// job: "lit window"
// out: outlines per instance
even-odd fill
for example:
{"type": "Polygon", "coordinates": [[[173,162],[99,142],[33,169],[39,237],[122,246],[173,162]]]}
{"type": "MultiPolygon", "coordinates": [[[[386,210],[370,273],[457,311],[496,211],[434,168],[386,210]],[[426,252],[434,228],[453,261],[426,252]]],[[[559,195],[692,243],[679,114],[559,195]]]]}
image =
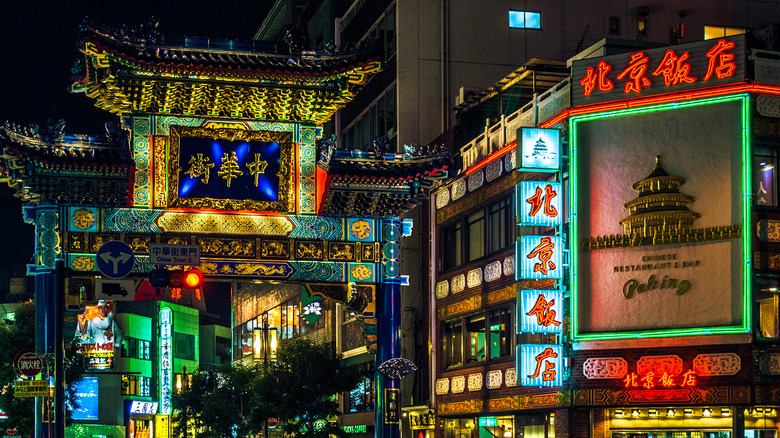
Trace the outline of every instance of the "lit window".
{"type": "Polygon", "coordinates": [[[541,16],[540,12],[516,11],[509,10],[509,27],[512,28],[541,29],[541,16]]]}
{"type": "Polygon", "coordinates": [[[726,37],[728,36],[744,34],[746,29],[741,28],[737,28],[718,26],[705,26],[704,33],[704,40],[726,37]]]}

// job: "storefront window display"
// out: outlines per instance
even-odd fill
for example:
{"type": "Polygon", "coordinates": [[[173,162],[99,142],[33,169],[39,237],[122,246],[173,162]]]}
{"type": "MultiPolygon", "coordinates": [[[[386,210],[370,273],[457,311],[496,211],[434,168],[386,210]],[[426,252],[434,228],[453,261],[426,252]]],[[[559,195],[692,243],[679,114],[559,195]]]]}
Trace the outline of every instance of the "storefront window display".
{"type": "MultiPolygon", "coordinates": [[[[374,408],[374,380],[361,372],[360,376],[360,380],[353,390],[347,393],[347,407],[346,411],[351,413],[365,411],[372,411],[374,408]]],[[[364,368],[364,365],[359,365],[358,368],[364,368]]]]}
{"type": "MultiPolygon", "coordinates": [[[[731,438],[734,420],[734,407],[689,407],[629,408],[621,408],[609,410],[609,438],[731,438]]],[[[777,438],[777,407],[757,407],[744,409],[744,438],[777,438]]]]}

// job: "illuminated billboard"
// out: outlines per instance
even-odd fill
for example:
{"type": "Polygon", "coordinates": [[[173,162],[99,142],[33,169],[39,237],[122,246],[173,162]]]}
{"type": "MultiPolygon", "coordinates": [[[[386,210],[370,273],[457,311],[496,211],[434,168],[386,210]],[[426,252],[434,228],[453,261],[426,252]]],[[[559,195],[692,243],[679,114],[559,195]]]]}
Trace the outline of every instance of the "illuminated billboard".
{"type": "Polygon", "coordinates": [[[519,170],[524,171],[553,172],[558,172],[560,166],[561,144],[561,134],[559,129],[550,129],[523,127],[518,130],[518,154],[520,162],[519,170]]]}
{"type": "Polygon", "coordinates": [[[86,368],[90,370],[105,370],[113,368],[115,348],[121,348],[122,340],[122,332],[117,325],[115,319],[115,300],[101,300],[94,306],[85,306],[84,311],[78,315],[73,344],[83,355],[86,368]]]}
{"type": "Polygon", "coordinates": [[[78,407],[72,410],[72,420],[98,420],[99,392],[98,378],[94,377],[85,377],[77,385],[75,390],[76,398],[78,402],[78,407]]]}
{"type": "Polygon", "coordinates": [[[552,387],[558,387],[563,385],[563,349],[561,345],[549,344],[523,344],[517,346],[517,369],[520,375],[521,386],[552,387]]]}
{"type": "Polygon", "coordinates": [[[733,95],[573,117],[570,124],[571,234],[572,333],[575,341],[748,332],[750,328],[750,232],[745,228],[749,222],[750,155],[748,133],[749,101],[747,95],[733,95]]]}
{"type": "Polygon", "coordinates": [[[517,302],[518,310],[518,333],[560,333],[562,330],[563,310],[563,292],[559,290],[518,290],[518,298],[517,302]]]}
{"type": "Polygon", "coordinates": [[[560,279],[563,275],[562,252],[563,254],[563,242],[561,236],[520,236],[516,244],[516,259],[521,268],[516,272],[517,280],[524,279],[560,279]]]}
{"type": "Polygon", "coordinates": [[[519,225],[540,226],[552,227],[561,225],[563,212],[562,207],[562,200],[561,183],[557,183],[544,181],[522,181],[517,187],[518,198],[516,203],[517,207],[517,219],[519,225]]]}

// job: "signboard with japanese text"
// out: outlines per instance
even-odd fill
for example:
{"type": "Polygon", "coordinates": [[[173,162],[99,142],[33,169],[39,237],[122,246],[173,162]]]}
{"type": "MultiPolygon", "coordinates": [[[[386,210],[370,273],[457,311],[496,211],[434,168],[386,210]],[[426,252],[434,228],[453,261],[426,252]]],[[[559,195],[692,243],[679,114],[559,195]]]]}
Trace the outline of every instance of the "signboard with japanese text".
{"type": "Polygon", "coordinates": [[[30,397],[49,396],[49,384],[47,380],[20,380],[14,382],[14,397],[30,397]]]}
{"type": "Polygon", "coordinates": [[[562,331],[563,307],[563,292],[559,290],[519,290],[517,303],[518,307],[518,333],[559,333],[562,331]]]}
{"type": "Polygon", "coordinates": [[[518,192],[517,212],[518,225],[542,226],[553,227],[560,225],[562,221],[563,210],[562,209],[562,200],[561,183],[542,181],[523,181],[517,186],[518,192]]]}
{"type": "Polygon", "coordinates": [[[201,245],[188,245],[149,243],[149,263],[156,265],[171,265],[200,266],[201,249],[201,245]]]}
{"type": "Polygon", "coordinates": [[[573,144],[570,172],[572,184],[572,333],[575,341],[586,340],[680,336],[719,333],[744,333],[750,331],[750,233],[743,228],[749,221],[750,203],[749,142],[747,135],[748,99],[745,94],[656,105],[635,109],[572,117],[570,131],[573,144]]]}
{"type": "Polygon", "coordinates": [[[96,306],[85,306],[84,310],[77,316],[76,326],[74,336],[73,343],[78,350],[82,352],[85,367],[90,370],[108,370],[113,368],[114,362],[115,348],[121,348],[122,342],[122,333],[115,320],[116,301],[111,300],[99,300],[96,306]]]}
{"type": "Polygon", "coordinates": [[[558,387],[563,385],[563,349],[561,345],[536,344],[523,344],[517,346],[517,368],[522,386],[551,387],[558,387]]]}
{"type": "Polygon", "coordinates": [[[172,371],[173,352],[172,348],[173,318],[172,311],[169,307],[164,307],[160,310],[159,317],[159,330],[160,356],[159,360],[160,382],[159,386],[160,390],[160,413],[163,415],[170,415],[172,411],[171,401],[173,372],[172,371]]]}
{"type": "Polygon", "coordinates": [[[519,171],[555,172],[559,172],[561,153],[561,134],[559,129],[551,129],[524,127],[518,130],[518,146],[517,151],[520,161],[519,171]]]}
{"type": "Polygon", "coordinates": [[[157,413],[158,407],[158,402],[151,402],[147,401],[133,400],[130,404],[128,412],[131,414],[149,414],[153,415],[157,413]]]}
{"type": "Polygon", "coordinates": [[[742,82],[745,80],[746,48],[745,35],[737,35],[718,39],[713,39],[668,47],[643,50],[617,55],[579,60],[572,62],[572,105],[577,106],[653,95],[742,82]]]}
{"type": "Polygon", "coordinates": [[[244,210],[279,212],[287,213],[294,209],[293,168],[292,132],[253,131],[223,128],[196,128],[173,125],[171,129],[171,142],[169,162],[170,178],[168,191],[169,207],[239,211],[244,210]]]}
{"type": "Polygon", "coordinates": [[[562,255],[563,251],[563,239],[559,236],[522,236],[518,238],[516,259],[520,265],[516,279],[560,279],[563,275],[562,255]]]}

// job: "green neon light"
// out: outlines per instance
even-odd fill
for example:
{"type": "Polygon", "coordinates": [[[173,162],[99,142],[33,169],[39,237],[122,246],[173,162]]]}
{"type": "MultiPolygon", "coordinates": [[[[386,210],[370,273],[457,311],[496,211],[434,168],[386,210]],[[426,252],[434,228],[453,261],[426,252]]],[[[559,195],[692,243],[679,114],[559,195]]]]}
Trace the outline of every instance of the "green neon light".
{"type": "Polygon", "coordinates": [[[571,265],[570,274],[571,300],[570,313],[572,338],[574,342],[603,340],[636,339],[742,333],[751,332],[752,318],[751,294],[752,286],[751,255],[752,251],[749,228],[751,207],[750,200],[750,189],[752,182],[752,176],[750,172],[752,152],[750,143],[749,94],[739,94],[712,98],[670,103],[637,108],[609,111],[572,117],[570,121],[569,134],[569,169],[571,193],[570,198],[570,231],[572,244],[570,250],[571,265]],[[741,101],[742,123],[741,131],[742,151],[742,216],[743,294],[742,325],[637,331],[628,331],[607,333],[585,334],[579,333],[578,313],[577,314],[579,293],[577,268],[579,251],[578,224],[578,206],[577,187],[579,187],[578,168],[577,127],[579,123],[593,120],[686,108],[735,101],[741,101]]]}

